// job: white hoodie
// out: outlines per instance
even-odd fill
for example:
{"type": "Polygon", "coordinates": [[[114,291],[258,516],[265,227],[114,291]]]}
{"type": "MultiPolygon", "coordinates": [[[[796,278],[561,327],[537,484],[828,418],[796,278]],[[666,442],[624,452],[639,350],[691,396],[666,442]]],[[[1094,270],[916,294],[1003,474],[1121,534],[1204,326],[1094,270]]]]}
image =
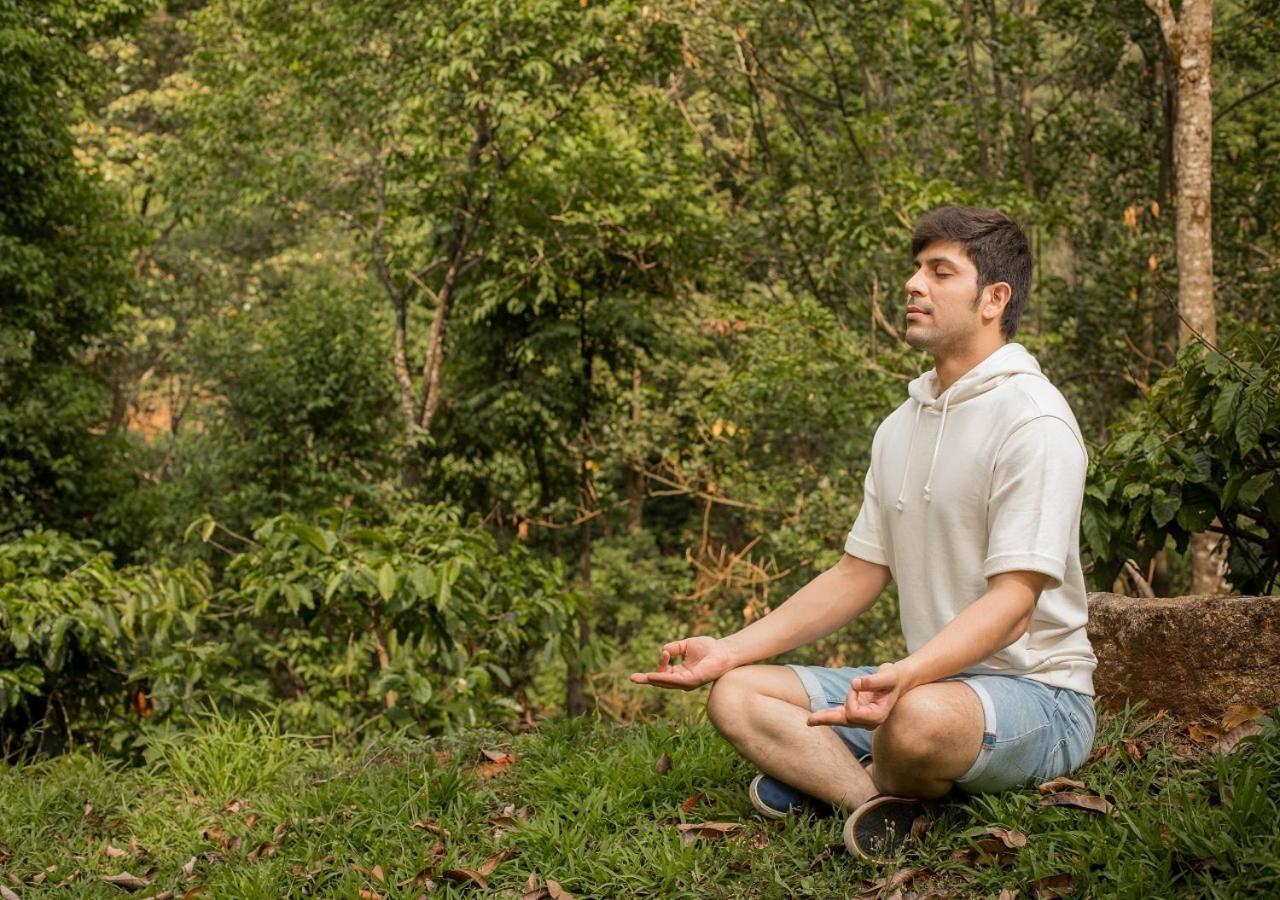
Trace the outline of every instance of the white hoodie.
{"type": "Polygon", "coordinates": [[[898,586],[902,626],[909,652],[914,652],[985,591],[988,577],[1007,571],[1036,571],[1052,578],[1040,597],[1026,633],[1011,645],[964,671],[971,674],[1017,675],[1093,695],[1092,673],[1097,663],[1086,633],[1087,597],[1079,555],[1079,525],[1088,456],[1073,412],[1058,390],[1044,377],[1036,360],[1019,344],[1010,342],[989,356],[937,397],[936,369],[909,383],[909,398],[882,423],[874,436],[863,504],[846,542],[846,553],[889,567],[898,586]]]}

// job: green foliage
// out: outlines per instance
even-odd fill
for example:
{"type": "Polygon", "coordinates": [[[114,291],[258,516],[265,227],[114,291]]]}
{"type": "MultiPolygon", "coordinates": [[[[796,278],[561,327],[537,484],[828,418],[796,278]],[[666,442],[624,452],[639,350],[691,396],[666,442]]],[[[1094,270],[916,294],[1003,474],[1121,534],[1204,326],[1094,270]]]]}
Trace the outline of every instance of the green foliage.
{"type": "Polygon", "coordinates": [[[461,526],[451,508],[411,507],[380,528],[370,527],[337,511],[312,524],[287,515],[265,521],[254,532],[255,547],[236,556],[227,566],[228,596],[237,606],[228,638],[243,666],[268,677],[286,724],[344,731],[382,714],[388,723],[431,729],[510,717],[522,709],[514,699],[527,690],[537,666],[557,653],[573,607],[559,572],[517,545],[503,551],[485,530],[461,526]]]}
{"type": "MultiPolygon", "coordinates": [[[[444,507],[413,507],[381,527],[361,523],[356,513],[335,511],[310,523],[289,515],[267,520],[255,531],[251,548],[232,557],[217,588],[204,562],[116,568],[99,546],[47,531],[30,531],[0,549],[0,753],[57,748],[88,740],[123,751],[135,746],[145,721],[187,723],[209,703],[229,711],[275,710],[285,726],[345,734],[373,723],[429,731],[509,718],[521,711],[538,666],[556,654],[574,607],[559,572],[519,546],[503,550],[486,531],[459,525],[457,513],[444,507]]],[[[207,517],[191,525],[208,541],[224,533],[207,517]]]]}
{"type": "Polygon", "coordinates": [[[1149,397],[1092,462],[1081,531],[1096,561],[1094,582],[1107,587],[1125,558],[1146,561],[1171,538],[1184,551],[1190,534],[1207,530],[1229,537],[1229,579],[1239,592],[1266,594],[1275,586],[1280,560],[1280,477],[1277,473],[1280,435],[1280,340],[1267,341],[1242,339],[1220,352],[1194,344],[1182,351],[1177,362],[1153,387],[1149,397]]]}
{"type": "Polygon", "coordinates": [[[85,53],[87,43],[126,25],[150,4],[143,0],[34,3],[0,1],[0,533],[38,521],[80,529],[112,494],[130,486],[130,477],[114,478],[109,474],[119,447],[92,430],[103,418],[105,392],[84,358],[84,350],[111,325],[122,297],[130,292],[128,257],[132,230],[114,195],[78,161],[72,128],[85,114],[85,101],[100,70],[85,53]]]}

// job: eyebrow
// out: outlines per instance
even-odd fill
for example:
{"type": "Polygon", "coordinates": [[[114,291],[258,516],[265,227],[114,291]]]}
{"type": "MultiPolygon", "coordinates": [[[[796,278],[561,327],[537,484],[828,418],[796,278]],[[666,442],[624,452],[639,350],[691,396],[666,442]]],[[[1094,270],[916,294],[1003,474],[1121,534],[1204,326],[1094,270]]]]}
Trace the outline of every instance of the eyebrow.
{"type": "Polygon", "coordinates": [[[959,264],[957,260],[951,257],[945,256],[931,256],[922,261],[917,257],[913,258],[913,262],[918,265],[927,264],[935,267],[940,264],[945,264],[953,266],[958,266],[959,264]]]}

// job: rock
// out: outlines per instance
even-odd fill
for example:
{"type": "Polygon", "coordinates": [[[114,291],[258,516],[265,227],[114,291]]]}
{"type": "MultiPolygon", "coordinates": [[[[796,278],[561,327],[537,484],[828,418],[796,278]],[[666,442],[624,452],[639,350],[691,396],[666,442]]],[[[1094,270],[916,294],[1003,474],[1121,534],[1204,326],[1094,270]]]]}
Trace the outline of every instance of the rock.
{"type": "Polygon", "coordinates": [[[1179,718],[1219,718],[1230,705],[1242,702],[1273,710],[1280,702],[1280,597],[1183,597],[1164,599],[1133,598],[1107,593],[1090,594],[1089,636],[1099,661],[1094,683],[1100,704],[1113,710],[1128,701],[1146,700],[1149,713],[1162,708],[1179,718]]]}

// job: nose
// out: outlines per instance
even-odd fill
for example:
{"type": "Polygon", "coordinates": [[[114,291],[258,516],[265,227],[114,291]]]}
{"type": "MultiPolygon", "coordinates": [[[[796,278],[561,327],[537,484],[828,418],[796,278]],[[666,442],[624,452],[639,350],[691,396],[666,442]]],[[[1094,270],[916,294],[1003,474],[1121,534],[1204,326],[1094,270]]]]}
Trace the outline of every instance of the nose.
{"type": "Polygon", "coordinates": [[[922,297],[925,293],[925,281],[922,275],[923,267],[917,269],[913,275],[905,284],[906,291],[910,297],[922,297]]]}

